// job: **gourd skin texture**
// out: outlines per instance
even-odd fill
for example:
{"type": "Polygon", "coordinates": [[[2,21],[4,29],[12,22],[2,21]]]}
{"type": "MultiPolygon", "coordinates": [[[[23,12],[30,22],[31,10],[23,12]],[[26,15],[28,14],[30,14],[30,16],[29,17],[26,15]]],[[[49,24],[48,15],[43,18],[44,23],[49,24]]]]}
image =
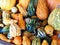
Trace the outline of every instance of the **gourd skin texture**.
{"type": "Polygon", "coordinates": [[[60,31],[60,8],[56,8],[56,9],[52,11],[48,18],[48,24],[52,26],[52,28],[53,26],[55,30],[60,31]]]}

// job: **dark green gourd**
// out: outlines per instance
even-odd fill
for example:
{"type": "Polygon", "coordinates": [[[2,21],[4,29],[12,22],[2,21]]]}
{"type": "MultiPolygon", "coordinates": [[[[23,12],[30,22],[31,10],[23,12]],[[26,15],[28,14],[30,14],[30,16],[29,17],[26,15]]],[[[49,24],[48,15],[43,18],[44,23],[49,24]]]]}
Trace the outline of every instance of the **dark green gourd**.
{"type": "Polygon", "coordinates": [[[30,3],[29,3],[27,11],[28,11],[28,16],[33,16],[35,13],[34,2],[34,0],[30,0],[30,3]]]}

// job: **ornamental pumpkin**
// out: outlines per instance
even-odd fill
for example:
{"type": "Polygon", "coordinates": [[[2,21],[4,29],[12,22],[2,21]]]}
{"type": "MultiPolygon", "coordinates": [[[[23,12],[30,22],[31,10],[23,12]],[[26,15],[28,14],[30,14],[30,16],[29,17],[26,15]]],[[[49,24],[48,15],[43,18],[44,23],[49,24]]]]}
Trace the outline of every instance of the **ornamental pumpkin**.
{"type": "Polygon", "coordinates": [[[1,9],[8,10],[10,10],[14,5],[15,7],[16,0],[0,0],[0,5],[1,9]]]}

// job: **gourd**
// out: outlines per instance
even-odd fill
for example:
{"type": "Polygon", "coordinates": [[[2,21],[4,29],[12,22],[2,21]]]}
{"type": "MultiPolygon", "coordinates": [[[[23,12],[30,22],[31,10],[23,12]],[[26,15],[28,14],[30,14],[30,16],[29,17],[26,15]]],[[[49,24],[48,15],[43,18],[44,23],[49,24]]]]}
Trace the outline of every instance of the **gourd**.
{"type": "Polygon", "coordinates": [[[36,31],[35,30],[35,28],[36,20],[34,19],[28,19],[30,20],[29,23],[26,24],[26,27],[27,31],[32,32],[36,31]]]}
{"type": "Polygon", "coordinates": [[[29,4],[30,0],[19,0],[19,5],[21,5],[24,9],[28,9],[27,8],[29,4]],[[24,2],[24,3],[23,4],[23,2],[24,2]]]}
{"type": "Polygon", "coordinates": [[[47,41],[45,40],[43,40],[42,45],[49,45],[47,41]]]}
{"type": "Polygon", "coordinates": [[[41,41],[39,37],[34,37],[33,42],[32,40],[32,45],[41,45],[41,41]]]}
{"type": "Polygon", "coordinates": [[[25,30],[25,24],[26,26],[24,19],[23,20],[23,15],[21,14],[19,14],[18,19],[18,24],[21,29],[25,30]]]}
{"type": "Polygon", "coordinates": [[[52,40],[51,45],[58,45],[57,42],[57,40],[52,40]]]}
{"type": "Polygon", "coordinates": [[[55,8],[50,14],[48,18],[48,24],[52,26],[55,30],[60,31],[60,8],[55,8]]]}
{"type": "Polygon", "coordinates": [[[53,34],[54,28],[50,25],[46,25],[45,27],[45,31],[48,35],[52,36],[53,34]]]}
{"type": "Polygon", "coordinates": [[[27,11],[28,11],[28,16],[33,16],[35,13],[34,2],[34,0],[30,0],[30,3],[29,3],[27,11]]]}
{"type": "Polygon", "coordinates": [[[10,36],[13,37],[20,36],[21,35],[21,31],[20,27],[16,24],[12,22],[9,29],[10,36]]]}
{"type": "Polygon", "coordinates": [[[48,18],[49,12],[47,7],[46,0],[38,0],[38,2],[36,12],[37,17],[41,20],[44,20],[48,18]]]}
{"type": "Polygon", "coordinates": [[[4,34],[8,34],[9,32],[9,25],[4,27],[3,28],[1,32],[4,34]]]}
{"type": "Polygon", "coordinates": [[[5,35],[1,34],[0,35],[0,39],[6,41],[7,42],[11,42],[11,40],[7,39],[7,37],[5,35]]]}
{"type": "Polygon", "coordinates": [[[18,36],[13,39],[13,43],[15,43],[17,45],[21,45],[22,44],[22,40],[21,36],[18,36]]]}
{"type": "Polygon", "coordinates": [[[0,0],[0,5],[1,9],[6,10],[10,10],[14,5],[15,7],[16,0],[0,0]]]}
{"type": "Polygon", "coordinates": [[[37,36],[41,38],[42,39],[46,37],[46,33],[40,28],[38,28],[37,31],[37,36]]]}
{"type": "Polygon", "coordinates": [[[27,36],[23,36],[23,45],[31,45],[31,41],[30,40],[27,36]]]}
{"type": "Polygon", "coordinates": [[[8,11],[3,11],[2,16],[3,23],[6,25],[9,25],[10,23],[10,19],[11,21],[10,16],[10,12],[8,11]]]}

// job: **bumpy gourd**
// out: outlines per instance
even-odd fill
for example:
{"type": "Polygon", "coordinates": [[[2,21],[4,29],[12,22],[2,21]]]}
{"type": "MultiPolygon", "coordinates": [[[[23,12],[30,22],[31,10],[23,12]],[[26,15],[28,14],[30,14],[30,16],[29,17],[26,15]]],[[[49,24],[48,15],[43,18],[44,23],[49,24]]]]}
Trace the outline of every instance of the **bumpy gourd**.
{"type": "Polygon", "coordinates": [[[57,9],[54,9],[51,13],[48,18],[48,24],[52,26],[52,28],[53,26],[55,30],[60,31],[60,8],[55,8],[57,9]]]}
{"type": "Polygon", "coordinates": [[[13,23],[11,23],[9,31],[11,37],[14,37],[22,35],[21,34],[21,30],[20,32],[21,29],[20,28],[17,24],[13,23]]]}

